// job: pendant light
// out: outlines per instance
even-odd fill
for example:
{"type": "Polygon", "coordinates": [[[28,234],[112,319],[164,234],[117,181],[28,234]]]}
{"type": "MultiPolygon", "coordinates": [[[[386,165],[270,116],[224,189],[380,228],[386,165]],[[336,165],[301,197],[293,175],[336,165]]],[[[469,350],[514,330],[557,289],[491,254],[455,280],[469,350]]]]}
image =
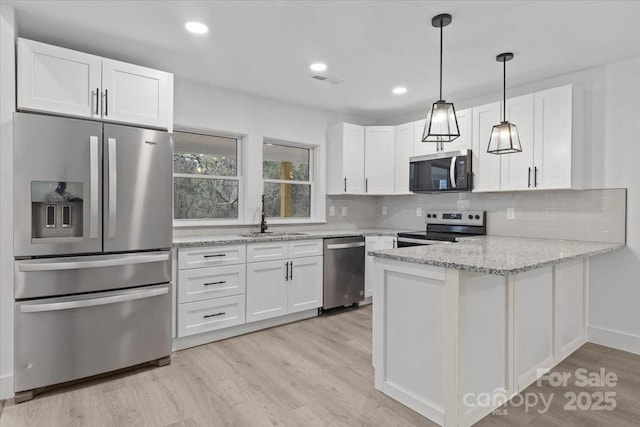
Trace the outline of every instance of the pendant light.
{"type": "Polygon", "coordinates": [[[452,22],[452,16],[449,14],[441,14],[432,18],[432,26],[440,29],[440,99],[433,104],[427,115],[425,127],[422,138],[422,142],[434,143],[438,144],[438,150],[443,150],[443,143],[452,141],[460,136],[458,124],[453,103],[447,103],[442,96],[442,74],[443,28],[452,22]]]}
{"type": "Polygon", "coordinates": [[[517,129],[515,125],[506,120],[506,62],[514,58],[514,54],[509,52],[497,55],[496,60],[503,63],[503,115],[501,123],[493,127],[488,147],[486,152],[493,154],[508,154],[522,152],[521,146],[517,129]]]}

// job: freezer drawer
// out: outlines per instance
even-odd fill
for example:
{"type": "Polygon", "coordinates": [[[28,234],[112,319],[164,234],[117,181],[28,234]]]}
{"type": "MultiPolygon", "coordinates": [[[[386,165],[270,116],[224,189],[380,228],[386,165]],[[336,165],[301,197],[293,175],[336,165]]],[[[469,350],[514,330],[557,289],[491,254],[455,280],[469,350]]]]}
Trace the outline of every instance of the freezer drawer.
{"type": "Polygon", "coordinates": [[[165,284],[119,291],[103,292],[78,296],[45,299],[15,303],[15,393],[78,379],[135,365],[168,356],[171,352],[171,284],[165,284]]]}
{"type": "Polygon", "coordinates": [[[171,281],[171,251],[155,251],[130,254],[104,255],[77,257],[52,258],[15,261],[15,278],[14,283],[15,299],[21,299],[73,294],[117,289],[164,283],[171,281]]]}

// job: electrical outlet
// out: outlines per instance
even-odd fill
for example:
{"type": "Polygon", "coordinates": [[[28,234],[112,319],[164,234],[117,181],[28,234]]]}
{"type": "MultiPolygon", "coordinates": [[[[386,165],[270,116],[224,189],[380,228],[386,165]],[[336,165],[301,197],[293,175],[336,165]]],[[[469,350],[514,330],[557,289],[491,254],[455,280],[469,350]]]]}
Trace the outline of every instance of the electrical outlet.
{"type": "Polygon", "coordinates": [[[387,215],[388,210],[387,206],[383,206],[382,209],[382,215],[385,216],[387,215]]]}
{"type": "Polygon", "coordinates": [[[421,207],[417,207],[416,210],[416,215],[417,217],[421,217],[422,215],[422,209],[421,207]]]}
{"type": "Polygon", "coordinates": [[[341,216],[347,216],[347,207],[341,207],[341,216]]]}
{"type": "Polygon", "coordinates": [[[334,215],[335,217],[335,206],[330,206],[329,209],[329,216],[333,217],[334,215]]]}
{"type": "Polygon", "coordinates": [[[511,220],[515,219],[515,208],[507,208],[507,219],[511,220]]]}

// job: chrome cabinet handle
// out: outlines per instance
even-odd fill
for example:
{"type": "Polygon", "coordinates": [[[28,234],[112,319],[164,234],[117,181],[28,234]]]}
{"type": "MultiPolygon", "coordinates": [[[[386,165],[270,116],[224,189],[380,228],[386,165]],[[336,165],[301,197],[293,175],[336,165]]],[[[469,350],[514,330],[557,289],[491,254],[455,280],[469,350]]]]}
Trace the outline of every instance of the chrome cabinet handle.
{"type": "Polygon", "coordinates": [[[82,308],[116,303],[141,299],[167,294],[170,289],[167,287],[148,290],[129,292],[119,295],[113,295],[100,298],[76,300],[77,301],[68,301],[52,303],[34,304],[25,304],[20,307],[21,313],[30,313],[82,308]]]}
{"type": "Polygon", "coordinates": [[[531,187],[531,167],[529,167],[528,170],[528,187],[531,187]]]}
{"type": "Polygon", "coordinates": [[[227,314],[224,312],[220,312],[218,313],[206,315],[203,316],[203,318],[207,318],[219,316],[227,314]]]}
{"type": "Polygon", "coordinates": [[[286,270],[285,276],[285,280],[288,281],[289,279],[289,262],[285,262],[286,270]]]}
{"type": "Polygon", "coordinates": [[[90,239],[96,239],[98,236],[98,228],[99,180],[99,159],[98,136],[90,136],[90,199],[89,208],[90,212],[89,225],[89,235],[90,239]]]}
{"type": "Polygon", "coordinates": [[[99,97],[100,93],[99,88],[96,88],[96,100],[95,111],[95,115],[98,116],[99,114],[99,104],[100,102],[99,97]]]}
{"type": "Polygon", "coordinates": [[[204,283],[203,286],[208,286],[212,285],[223,284],[227,282],[225,281],[215,281],[217,282],[212,282],[204,283]]]}
{"type": "Polygon", "coordinates": [[[117,202],[117,171],[116,138],[109,138],[108,143],[109,178],[109,183],[108,200],[109,204],[108,215],[108,238],[116,238],[116,224],[117,202]]]}
{"type": "Polygon", "coordinates": [[[293,280],[293,263],[291,260],[290,265],[290,275],[289,280],[293,280]]]}
{"type": "Polygon", "coordinates": [[[345,176],[344,181],[344,192],[348,191],[347,190],[347,179],[345,176]]]}

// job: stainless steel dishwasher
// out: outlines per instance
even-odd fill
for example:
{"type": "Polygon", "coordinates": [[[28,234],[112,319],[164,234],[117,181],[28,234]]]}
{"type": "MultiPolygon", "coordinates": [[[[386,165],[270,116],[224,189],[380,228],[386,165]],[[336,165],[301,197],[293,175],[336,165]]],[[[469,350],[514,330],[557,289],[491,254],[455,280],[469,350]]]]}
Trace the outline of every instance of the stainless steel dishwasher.
{"type": "Polygon", "coordinates": [[[324,239],[324,273],[323,296],[323,309],[328,309],[351,305],[364,299],[365,242],[363,236],[324,239]]]}

